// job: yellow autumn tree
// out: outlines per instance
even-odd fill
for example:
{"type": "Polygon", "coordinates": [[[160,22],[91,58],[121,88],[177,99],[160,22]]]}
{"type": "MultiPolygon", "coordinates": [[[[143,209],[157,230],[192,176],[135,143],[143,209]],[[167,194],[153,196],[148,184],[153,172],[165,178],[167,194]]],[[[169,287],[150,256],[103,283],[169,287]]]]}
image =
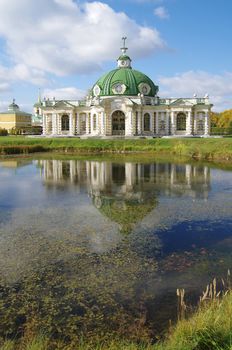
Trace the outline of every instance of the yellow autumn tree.
{"type": "Polygon", "coordinates": [[[232,109],[228,110],[226,110],[220,113],[211,112],[211,124],[213,127],[226,128],[232,128],[232,109]]]}

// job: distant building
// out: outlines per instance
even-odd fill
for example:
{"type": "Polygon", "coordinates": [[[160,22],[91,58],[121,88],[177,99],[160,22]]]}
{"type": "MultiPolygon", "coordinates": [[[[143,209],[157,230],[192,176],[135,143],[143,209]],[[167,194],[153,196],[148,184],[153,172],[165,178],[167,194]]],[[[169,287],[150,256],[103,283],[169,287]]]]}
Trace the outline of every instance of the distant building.
{"type": "Polygon", "coordinates": [[[43,118],[41,112],[41,108],[42,102],[41,104],[41,99],[40,90],[39,92],[38,100],[34,105],[34,109],[33,113],[34,112],[32,116],[32,126],[33,126],[40,127],[38,126],[42,127],[43,123],[43,118]]]}
{"type": "Polygon", "coordinates": [[[11,131],[12,128],[17,129],[22,129],[26,127],[30,127],[31,125],[31,114],[21,111],[19,107],[15,102],[15,100],[13,100],[13,101],[9,106],[7,111],[3,112],[0,113],[0,127],[1,129],[5,129],[9,131],[11,131]]]}
{"type": "Polygon", "coordinates": [[[117,61],[117,68],[104,75],[95,83],[86,99],[82,101],[74,100],[52,100],[46,99],[35,104],[35,108],[38,115],[42,115],[43,121],[43,135],[54,136],[64,135],[69,136],[81,135],[89,137],[114,136],[143,136],[158,137],[171,135],[174,136],[208,136],[210,131],[210,113],[212,105],[209,100],[208,94],[199,98],[195,95],[191,98],[159,98],[158,93],[159,89],[148,76],[132,68],[131,59],[127,54],[127,49],[124,42],[121,55],[117,61]]]}

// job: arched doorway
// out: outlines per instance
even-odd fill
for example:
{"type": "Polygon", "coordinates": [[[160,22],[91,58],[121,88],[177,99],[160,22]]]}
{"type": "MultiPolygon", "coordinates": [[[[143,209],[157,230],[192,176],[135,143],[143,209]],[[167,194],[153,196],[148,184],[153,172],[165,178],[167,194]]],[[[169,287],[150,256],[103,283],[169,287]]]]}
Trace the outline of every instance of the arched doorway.
{"type": "Polygon", "coordinates": [[[67,115],[62,115],[61,124],[61,130],[64,131],[69,131],[69,116],[67,115]]]}
{"type": "Polygon", "coordinates": [[[125,135],[125,115],[122,111],[116,110],[118,111],[113,112],[112,117],[112,135],[125,135]]]}
{"type": "Polygon", "coordinates": [[[149,113],[145,113],[144,116],[144,131],[150,131],[150,115],[149,113]]]}

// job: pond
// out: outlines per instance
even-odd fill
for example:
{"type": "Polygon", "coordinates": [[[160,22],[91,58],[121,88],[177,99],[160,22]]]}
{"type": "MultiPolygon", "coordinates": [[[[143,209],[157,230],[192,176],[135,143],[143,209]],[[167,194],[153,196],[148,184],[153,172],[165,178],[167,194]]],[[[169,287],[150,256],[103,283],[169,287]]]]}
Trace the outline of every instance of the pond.
{"type": "Polygon", "coordinates": [[[82,336],[93,339],[106,339],[115,335],[129,339],[139,340],[154,339],[168,328],[169,320],[175,322],[177,315],[177,305],[176,288],[185,288],[188,305],[195,305],[207,284],[215,277],[225,277],[232,264],[232,172],[198,163],[176,163],[168,161],[133,161],[123,158],[92,160],[60,158],[46,159],[1,159],[0,165],[0,337],[19,337],[26,327],[35,328],[50,333],[55,341],[74,342],[82,336]]]}

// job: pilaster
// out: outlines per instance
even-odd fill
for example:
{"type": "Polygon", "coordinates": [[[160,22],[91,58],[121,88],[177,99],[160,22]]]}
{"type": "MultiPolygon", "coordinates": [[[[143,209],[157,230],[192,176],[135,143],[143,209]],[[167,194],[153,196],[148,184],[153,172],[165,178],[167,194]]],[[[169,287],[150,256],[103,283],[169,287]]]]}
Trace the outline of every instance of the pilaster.
{"type": "Polygon", "coordinates": [[[157,111],[156,114],[156,135],[159,135],[159,111],[157,111]]]}
{"type": "Polygon", "coordinates": [[[90,118],[89,113],[86,113],[86,134],[89,134],[90,132],[90,126],[89,123],[90,125],[89,120],[90,118]]]}
{"type": "Polygon", "coordinates": [[[47,133],[47,116],[43,114],[42,121],[43,125],[42,123],[43,129],[43,135],[46,135],[47,133]]]}
{"type": "Polygon", "coordinates": [[[52,116],[52,135],[56,135],[57,133],[57,122],[56,113],[53,113],[52,116]]]}
{"type": "Polygon", "coordinates": [[[100,114],[100,133],[101,135],[105,135],[105,113],[102,111],[100,114]]]}
{"type": "Polygon", "coordinates": [[[192,135],[192,113],[193,112],[189,111],[187,113],[186,129],[186,135],[192,135]]]}
{"type": "Polygon", "coordinates": [[[73,113],[72,111],[69,115],[69,135],[72,136],[74,135],[73,122],[73,113]]]}
{"type": "Polygon", "coordinates": [[[153,135],[154,133],[154,113],[150,112],[152,113],[148,113],[150,114],[150,131],[153,135]]]}
{"type": "Polygon", "coordinates": [[[209,114],[207,110],[205,113],[205,122],[204,135],[207,136],[209,135],[210,129],[209,118],[209,114]]]}
{"type": "Polygon", "coordinates": [[[141,128],[142,124],[142,111],[139,111],[138,114],[138,118],[137,122],[138,124],[137,125],[138,135],[141,135],[142,133],[142,126],[141,128]]]}
{"type": "Polygon", "coordinates": [[[125,127],[125,135],[128,136],[133,136],[133,127],[132,120],[133,116],[131,108],[130,110],[129,108],[126,114],[125,127]]]}
{"type": "Polygon", "coordinates": [[[176,130],[176,126],[175,113],[174,111],[171,111],[170,115],[171,113],[171,135],[175,135],[176,130]]]}
{"type": "Polygon", "coordinates": [[[165,135],[169,135],[169,111],[166,111],[166,115],[165,130],[165,135]]]}
{"type": "Polygon", "coordinates": [[[79,113],[76,113],[76,134],[79,135],[80,133],[80,118],[79,113]]]}
{"type": "Polygon", "coordinates": [[[197,133],[197,114],[198,116],[197,111],[195,111],[194,114],[194,119],[193,126],[194,124],[193,129],[193,135],[196,135],[197,133]]]}

